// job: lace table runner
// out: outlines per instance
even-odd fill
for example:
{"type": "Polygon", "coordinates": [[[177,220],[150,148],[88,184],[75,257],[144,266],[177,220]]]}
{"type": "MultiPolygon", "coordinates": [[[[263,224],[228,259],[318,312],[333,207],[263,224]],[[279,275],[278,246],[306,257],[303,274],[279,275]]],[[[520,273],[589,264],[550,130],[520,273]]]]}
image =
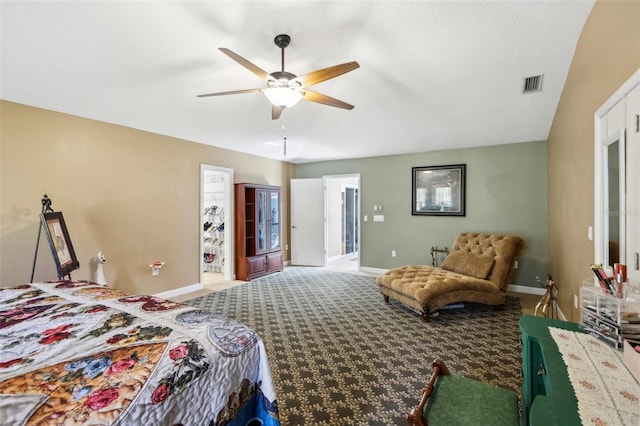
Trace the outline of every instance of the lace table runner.
{"type": "Polygon", "coordinates": [[[627,369],[622,360],[622,352],[618,351],[595,337],[585,333],[569,331],[549,326],[550,333],[557,345],[567,367],[568,375],[577,399],[579,415],[583,425],[616,426],[640,426],[640,385],[627,369]]]}

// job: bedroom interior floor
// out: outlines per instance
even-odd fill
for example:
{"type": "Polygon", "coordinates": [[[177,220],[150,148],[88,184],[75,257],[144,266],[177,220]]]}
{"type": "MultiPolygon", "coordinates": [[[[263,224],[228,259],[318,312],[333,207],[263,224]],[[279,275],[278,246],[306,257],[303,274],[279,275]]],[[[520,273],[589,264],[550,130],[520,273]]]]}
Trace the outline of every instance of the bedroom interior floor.
{"type": "MultiPolygon", "coordinates": [[[[224,279],[224,275],[220,273],[205,272],[204,277],[204,289],[171,298],[172,301],[181,302],[214,292],[224,290],[247,282],[238,280],[229,281],[224,279]]],[[[533,315],[536,305],[541,297],[541,295],[524,293],[508,292],[509,295],[519,297],[523,314],[533,315]]],[[[367,275],[371,275],[357,270],[357,262],[340,260],[340,261],[329,264],[326,269],[337,271],[367,275]],[[350,265],[355,264],[355,268],[350,265]]]]}

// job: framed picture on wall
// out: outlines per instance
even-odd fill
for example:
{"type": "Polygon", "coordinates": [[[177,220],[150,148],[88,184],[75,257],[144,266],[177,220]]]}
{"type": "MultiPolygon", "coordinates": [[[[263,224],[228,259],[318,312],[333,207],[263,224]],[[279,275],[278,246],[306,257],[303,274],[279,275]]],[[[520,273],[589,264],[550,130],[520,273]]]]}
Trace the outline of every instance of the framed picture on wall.
{"type": "Polygon", "coordinates": [[[58,278],[61,279],[65,276],[70,275],[71,271],[79,268],[79,264],[63,217],[62,212],[43,212],[41,215],[41,220],[51,248],[58,273],[58,278]]]}
{"type": "Polygon", "coordinates": [[[412,167],[412,215],[443,216],[465,216],[466,164],[457,165],[412,167]]]}

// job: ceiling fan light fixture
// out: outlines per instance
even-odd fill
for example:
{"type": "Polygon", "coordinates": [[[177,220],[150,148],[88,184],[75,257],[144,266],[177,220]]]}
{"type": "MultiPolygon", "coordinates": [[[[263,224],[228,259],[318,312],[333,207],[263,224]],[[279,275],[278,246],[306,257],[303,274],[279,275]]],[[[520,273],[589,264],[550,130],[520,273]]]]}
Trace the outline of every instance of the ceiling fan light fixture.
{"type": "Polygon", "coordinates": [[[344,109],[351,110],[354,106],[340,100],[308,89],[308,87],[336,77],[359,68],[359,64],[353,61],[317,70],[303,75],[299,77],[285,70],[284,52],[291,40],[290,36],[281,33],[273,39],[277,47],[281,49],[281,70],[269,73],[246,59],[226,48],[220,47],[219,50],[267,83],[267,88],[261,88],[238,90],[197,95],[199,97],[205,97],[249,93],[263,93],[272,104],[271,115],[273,120],[279,119],[284,109],[296,105],[301,99],[311,102],[344,109]]]}
{"type": "Polygon", "coordinates": [[[287,108],[295,105],[302,99],[303,95],[302,91],[297,90],[287,87],[272,87],[264,90],[264,93],[267,98],[274,106],[285,107],[287,108]]]}

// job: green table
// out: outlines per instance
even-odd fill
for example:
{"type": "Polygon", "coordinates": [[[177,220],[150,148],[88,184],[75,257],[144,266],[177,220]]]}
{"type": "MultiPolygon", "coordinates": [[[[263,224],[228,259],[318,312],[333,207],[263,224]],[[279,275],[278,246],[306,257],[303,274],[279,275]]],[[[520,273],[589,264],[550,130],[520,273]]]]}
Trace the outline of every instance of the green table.
{"type": "Polygon", "coordinates": [[[548,329],[554,327],[571,331],[581,331],[578,324],[574,323],[527,315],[523,315],[519,322],[522,333],[523,380],[522,391],[522,411],[521,426],[569,426],[582,424],[578,412],[577,400],[569,379],[565,364],[555,342],[548,329]]]}

